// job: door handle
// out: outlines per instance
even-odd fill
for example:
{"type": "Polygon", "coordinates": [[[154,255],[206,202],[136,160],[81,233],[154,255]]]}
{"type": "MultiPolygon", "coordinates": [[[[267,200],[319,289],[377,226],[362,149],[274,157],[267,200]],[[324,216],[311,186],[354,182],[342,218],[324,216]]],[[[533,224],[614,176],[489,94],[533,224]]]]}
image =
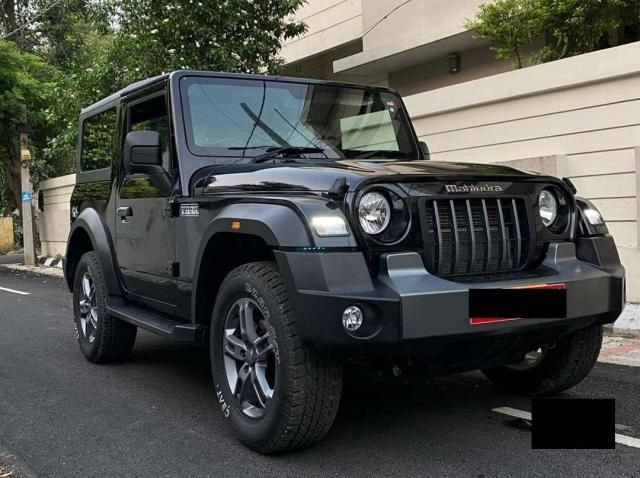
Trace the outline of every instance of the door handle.
{"type": "Polygon", "coordinates": [[[121,207],[117,208],[117,215],[124,220],[124,218],[128,217],[133,216],[133,212],[131,207],[129,206],[124,206],[126,207],[121,207]]]}

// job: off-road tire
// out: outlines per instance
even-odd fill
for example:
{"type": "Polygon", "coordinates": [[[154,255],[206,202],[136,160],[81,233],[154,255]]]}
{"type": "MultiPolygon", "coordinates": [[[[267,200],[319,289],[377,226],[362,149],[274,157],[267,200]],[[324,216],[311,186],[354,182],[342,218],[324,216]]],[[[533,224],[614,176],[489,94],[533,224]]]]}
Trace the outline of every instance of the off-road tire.
{"type": "Polygon", "coordinates": [[[251,449],[267,454],[282,452],[307,446],[323,438],[333,424],[339,405],[342,386],[342,366],[338,361],[319,353],[303,343],[298,333],[288,296],[277,267],[273,262],[255,262],[242,265],[232,270],[226,277],[219,290],[212,316],[212,325],[210,329],[210,351],[213,377],[218,401],[224,414],[230,421],[240,441],[251,449]],[[264,409],[264,415],[256,419],[244,414],[229,385],[223,361],[223,337],[226,318],[235,302],[245,297],[254,300],[263,316],[269,320],[270,332],[275,337],[276,363],[275,384],[273,396],[264,409]]]}
{"type": "Polygon", "coordinates": [[[506,391],[535,396],[553,395],[568,389],[580,383],[589,373],[594,366],[600,353],[603,337],[602,326],[596,325],[575,332],[557,341],[554,347],[547,349],[539,364],[528,370],[514,370],[504,366],[486,369],[482,370],[486,377],[498,387],[506,391]]]}
{"type": "Polygon", "coordinates": [[[126,358],[130,355],[136,339],[137,327],[113,317],[107,313],[105,300],[107,293],[102,269],[95,253],[91,251],[84,254],[81,258],[76,269],[74,277],[73,298],[74,322],[75,334],[81,350],[86,359],[94,363],[106,363],[120,361],[126,358]],[[95,289],[95,295],[98,319],[95,339],[91,344],[82,331],[80,315],[80,302],[82,291],[82,284],[83,276],[87,272],[91,275],[95,289]]]}

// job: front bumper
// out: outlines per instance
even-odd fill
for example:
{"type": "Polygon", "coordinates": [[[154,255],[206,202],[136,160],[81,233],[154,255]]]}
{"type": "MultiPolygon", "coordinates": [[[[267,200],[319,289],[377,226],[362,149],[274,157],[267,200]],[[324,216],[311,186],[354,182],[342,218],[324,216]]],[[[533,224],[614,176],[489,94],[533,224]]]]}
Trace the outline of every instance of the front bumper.
{"type": "MultiPolygon", "coordinates": [[[[418,253],[394,253],[382,255],[379,276],[371,278],[362,252],[311,253],[277,252],[276,256],[293,305],[299,331],[304,340],[321,347],[364,346],[404,344],[421,339],[454,338],[469,338],[500,334],[518,334],[540,330],[553,330],[554,337],[597,323],[601,324],[614,322],[623,310],[625,299],[624,269],[621,265],[612,237],[581,238],[577,243],[552,243],[537,276],[516,277],[512,279],[469,283],[442,279],[426,271],[418,253]],[[546,318],[517,318],[507,322],[472,324],[470,309],[470,295],[479,296],[485,289],[502,290],[545,283],[563,284],[566,289],[566,306],[561,316],[546,318]],[[363,326],[354,334],[347,333],[342,326],[342,314],[345,308],[355,304],[362,308],[365,316],[363,326]]],[[[536,301],[539,295],[531,294],[531,302],[519,304],[524,312],[528,307],[541,309],[536,301]]]]}

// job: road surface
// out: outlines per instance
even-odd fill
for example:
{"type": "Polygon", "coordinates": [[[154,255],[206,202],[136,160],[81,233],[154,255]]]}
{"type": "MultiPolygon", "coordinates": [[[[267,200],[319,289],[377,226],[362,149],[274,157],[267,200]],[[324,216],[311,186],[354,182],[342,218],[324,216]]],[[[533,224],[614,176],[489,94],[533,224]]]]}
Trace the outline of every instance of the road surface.
{"type": "MultiPolygon", "coordinates": [[[[613,450],[530,450],[530,432],[512,423],[508,417],[491,411],[498,406],[530,411],[530,400],[497,392],[478,372],[404,384],[401,380],[365,381],[347,388],[334,428],[320,445],[298,452],[272,457],[260,456],[238,444],[216,404],[205,350],[175,343],[141,331],[131,360],[123,364],[104,366],[91,364],[83,358],[74,339],[70,295],[61,279],[17,273],[0,268],[0,365],[0,455],[9,454],[24,476],[88,477],[93,476],[244,476],[360,476],[545,477],[640,477],[640,449],[622,445],[613,450]]],[[[640,368],[600,362],[589,377],[565,396],[611,398],[618,400],[616,421],[625,435],[640,438],[640,368]]]]}

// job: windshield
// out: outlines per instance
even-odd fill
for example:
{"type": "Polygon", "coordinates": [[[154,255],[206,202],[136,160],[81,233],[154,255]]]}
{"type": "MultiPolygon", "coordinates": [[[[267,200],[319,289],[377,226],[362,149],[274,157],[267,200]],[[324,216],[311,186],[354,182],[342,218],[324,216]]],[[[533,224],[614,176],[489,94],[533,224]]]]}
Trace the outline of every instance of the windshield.
{"type": "Polygon", "coordinates": [[[194,154],[207,156],[254,157],[271,152],[293,154],[306,157],[336,159],[340,158],[375,157],[416,159],[418,155],[409,124],[399,98],[390,92],[373,89],[254,79],[187,77],[182,80],[181,87],[189,148],[194,154]]]}

